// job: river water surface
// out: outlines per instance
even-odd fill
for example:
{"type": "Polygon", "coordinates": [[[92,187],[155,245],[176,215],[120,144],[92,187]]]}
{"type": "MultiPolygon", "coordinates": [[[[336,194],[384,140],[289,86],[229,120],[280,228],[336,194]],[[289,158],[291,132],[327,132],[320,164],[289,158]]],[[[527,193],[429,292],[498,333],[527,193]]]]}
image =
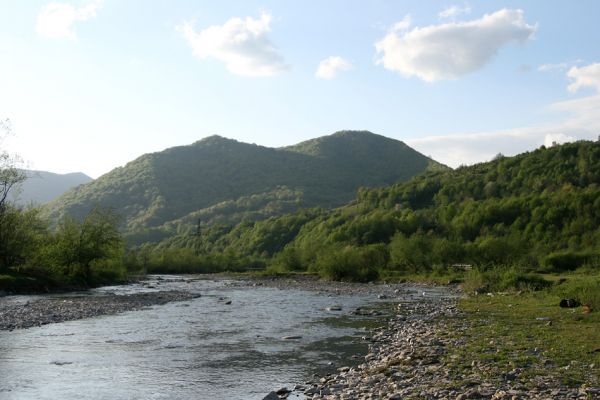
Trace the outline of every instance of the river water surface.
{"type": "MultiPolygon", "coordinates": [[[[229,280],[220,280],[163,278],[160,282],[160,290],[185,290],[198,293],[202,296],[186,302],[176,302],[121,314],[53,324],[35,328],[0,332],[0,399],[213,399],[261,399],[270,391],[285,386],[290,388],[311,378],[312,374],[355,363],[350,357],[355,354],[365,355],[366,345],[359,338],[366,333],[360,326],[374,322],[366,317],[351,316],[350,311],[357,307],[374,306],[378,301],[375,294],[335,295],[313,291],[256,287],[229,280]],[[342,306],[342,312],[326,311],[332,305],[342,306]],[[297,340],[282,339],[286,336],[302,336],[297,340]]],[[[122,294],[153,290],[146,285],[133,285],[97,289],[89,295],[122,294]]],[[[15,297],[10,301],[32,301],[34,297],[15,297]]]]}

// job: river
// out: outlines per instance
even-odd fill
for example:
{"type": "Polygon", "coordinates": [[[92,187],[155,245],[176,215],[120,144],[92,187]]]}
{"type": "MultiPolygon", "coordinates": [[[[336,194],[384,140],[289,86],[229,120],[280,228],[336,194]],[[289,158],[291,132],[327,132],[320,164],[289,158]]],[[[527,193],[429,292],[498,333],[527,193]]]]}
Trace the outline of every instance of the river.
{"type": "MultiPolygon", "coordinates": [[[[183,302],[175,302],[138,311],[53,324],[27,329],[0,332],[0,399],[212,399],[262,399],[269,391],[284,387],[290,388],[311,378],[314,373],[323,373],[345,365],[357,364],[368,347],[361,338],[365,333],[365,326],[380,323],[370,317],[352,315],[351,311],[359,307],[384,307],[385,300],[379,300],[374,293],[334,294],[325,292],[257,286],[226,279],[181,279],[177,277],[159,277],[160,281],[96,289],[86,295],[97,296],[110,294],[114,295],[159,290],[184,290],[200,294],[198,298],[183,302]],[[342,307],[340,312],[327,310],[334,305],[342,307]],[[300,336],[300,339],[283,339],[288,336],[300,336]]],[[[21,296],[9,300],[25,303],[37,297],[21,296]]]]}

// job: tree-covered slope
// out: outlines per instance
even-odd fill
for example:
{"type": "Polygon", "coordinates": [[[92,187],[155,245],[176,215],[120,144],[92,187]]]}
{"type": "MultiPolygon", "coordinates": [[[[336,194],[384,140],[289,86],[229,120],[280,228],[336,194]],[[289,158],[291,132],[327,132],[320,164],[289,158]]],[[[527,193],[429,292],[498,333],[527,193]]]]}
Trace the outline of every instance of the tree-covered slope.
{"type": "Polygon", "coordinates": [[[243,256],[260,257],[275,267],[286,270],[313,269],[335,277],[356,273],[363,278],[376,269],[391,271],[416,271],[448,266],[456,263],[482,266],[499,265],[515,265],[527,269],[566,269],[586,264],[600,266],[600,142],[580,142],[540,149],[514,157],[497,157],[494,161],[451,170],[428,172],[389,187],[360,190],[356,201],[334,210],[316,209],[257,222],[241,224],[232,228],[216,227],[207,230],[199,237],[179,236],[163,242],[157,249],[184,247],[195,247],[200,254],[236,252],[243,256]]]}
{"type": "Polygon", "coordinates": [[[283,212],[294,211],[289,207],[338,206],[352,199],[360,186],[378,187],[407,179],[433,166],[444,168],[401,142],[367,132],[346,131],[300,144],[294,147],[277,149],[243,143],[216,136],[208,137],[189,146],[174,147],[161,152],[144,155],[123,167],[114,170],[93,182],[70,191],[46,206],[45,214],[55,221],[65,214],[80,218],[96,205],[114,208],[123,218],[127,233],[141,232],[163,226],[171,221],[189,223],[195,217],[201,217],[219,209],[226,214],[230,212],[249,218],[275,215],[258,209],[255,202],[242,200],[256,196],[264,198],[275,197],[272,201],[264,202],[264,206],[283,212]],[[227,202],[238,202],[235,207],[226,207],[227,202]],[[274,191],[279,191],[282,196],[273,196],[274,191]]]}

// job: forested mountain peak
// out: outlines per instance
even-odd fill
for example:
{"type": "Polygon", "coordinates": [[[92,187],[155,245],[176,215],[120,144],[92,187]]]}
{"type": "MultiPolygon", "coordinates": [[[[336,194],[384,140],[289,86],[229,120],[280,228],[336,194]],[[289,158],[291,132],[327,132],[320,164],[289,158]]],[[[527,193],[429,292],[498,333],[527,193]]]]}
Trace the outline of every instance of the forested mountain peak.
{"type": "Polygon", "coordinates": [[[258,219],[299,208],[317,206],[329,207],[342,205],[355,197],[358,187],[381,187],[409,178],[437,164],[399,141],[363,131],[345,131],[279,149],[245,143],[215,135],[204,138],[190,145],[173,147],[159,152],[144,155],[129,163],[106,174],[95,181],[64,194],[46,207],[45,212],[55,221],[65,214],[80,218],[96,205],[114,208],[123,218],[124,227],[128,233],[169,225],[169,221],[189,221],[197,215],[211,215],[211,220],[215,219],[215,212],[235,212],[235,219],[258,219]]]}
{"type": "Polygon", "coordinates": [[[312,139],[290,146],[284,148],[284,149],[310,155],[326,155],[335,154],[339,156],[350,151],[358,151],[362,152],[377,151],[381,152],[386,149],[386,146],[392,146],[394,150],[401,149],[409,149],[415,151],[402,142],[397,140],[388,138],[368,131],[342,130],[333,134],[312,139]]]}
{"type": "Polygon", "coordinates": [[[441,170],[427,172],[388,187],[359,190],[356,201],[332,210],[318,209],[303,211],[249,224],[241,224],[227,229],[211,228],[200,239],[180,236],[165,241],[157,248],[194,246],[204,254],[234,253],[248,257],[262,257],[265,261],[282,270],[312,270],[337,279],[371,279],[380,271],[407,273],[447,267],[456,263],[488,268],[494,266],[516,266],[525,270],[553,270],[572,269],[582,265],[599,265],[600,247],[600,141],[580,141],[536,150],[511,157],[498,156],[492,161],[445,171],[441,170]]]}

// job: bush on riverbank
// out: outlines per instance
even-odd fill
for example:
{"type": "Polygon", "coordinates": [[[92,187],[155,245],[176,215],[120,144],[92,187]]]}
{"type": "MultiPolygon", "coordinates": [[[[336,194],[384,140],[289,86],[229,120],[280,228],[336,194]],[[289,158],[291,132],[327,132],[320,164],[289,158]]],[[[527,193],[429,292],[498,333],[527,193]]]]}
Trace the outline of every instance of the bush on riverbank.
{"type": "Polygon", "coordinates": [[[50,229],[47,223],[40,217],[37,209],[16,207],[8,204],[5,208],[2,228],[11,230],[4,232],[1,253],[0,272],[4,277],[2,281],[3,290],[13,292],[29,292],[46,291],[63,288],[86,287],[115,282],[124,281],[127,275],[123,262],[124,242],[117,228],[119,218],[111,211],[97,208],[91,211],[81,222],[65,217],[54,230],[50,229]]]}
{"type": "Polygon", "coordinates": [[[215,273],[227,271],[232,272],[239,272],[249,270],[264,270],[266,266],[264,262],[260,258],[243,256],[231,251],[223,253],[207,254],[199,254],[194,250],[190,248],[171,248],[158,251],[149,251],[145,249],[138,251],[133,250],[129,252],[125,258],[125,264],[128,270],[143,273],[190,274],[215,273]]]}
{"type": "Polygon", "coordinates": [[[464,280],[463,287],[467,293],[480,292],[520,291],[538,291],[549,287],[553,284],[538,274],[528,272],[524,272],[513,266],[508,268],[496,267],[489,269],[476,269],[466,272],[464,280]]]}

